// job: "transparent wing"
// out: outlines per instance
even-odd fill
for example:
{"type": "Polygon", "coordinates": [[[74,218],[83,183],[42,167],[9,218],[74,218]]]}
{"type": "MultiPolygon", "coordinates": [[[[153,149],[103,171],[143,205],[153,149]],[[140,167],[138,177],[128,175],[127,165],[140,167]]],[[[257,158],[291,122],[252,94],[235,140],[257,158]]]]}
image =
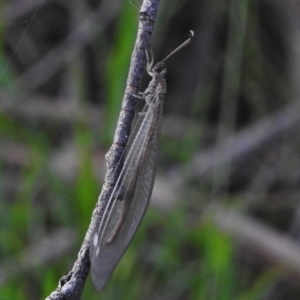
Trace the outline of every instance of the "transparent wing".
{"type": "Polygon", "coordinates": [[[90,249],[90,253],[92,266],[91,271],[92,278],[94,285],[97,290],[101,290],[104,286],[132,239],[146,211],[152,192],[155,176],[158,145],[162,118],[163,104],[163,94],[158,93],[154,97],[153,103],[149,108],[146,116],[140,118],[138,122],[140,126],[138,131],[126,155],[123,168],[120,177],[121,182],[117,183],[117,187],[108,202],[107,207],[107,211],[103,215],[103,219],[100,223],[99,230],[94,234],[90,249]]]}

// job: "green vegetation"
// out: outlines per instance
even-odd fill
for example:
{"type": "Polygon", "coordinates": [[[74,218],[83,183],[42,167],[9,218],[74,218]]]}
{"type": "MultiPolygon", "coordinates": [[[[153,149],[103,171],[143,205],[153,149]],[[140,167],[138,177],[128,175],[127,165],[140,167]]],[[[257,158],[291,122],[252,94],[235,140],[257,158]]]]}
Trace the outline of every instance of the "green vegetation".
{"type": "MultiPolygon", "coordinates": [[[[37,21],[30,27],[26,26],[36,9],[7,25],[0,17],[0,230],[0,300],[44,299],[57,287],[58,281],[72,266],[84,237],[103,182],[99,174],[100,164],[112,140],[121,103],[137,28],[138,15],[134,4],[124,0],[117,15],[107,24],[98,23],[105,29],[90,45],[97,55],[94,69],[103,71],[91,79],[84,70],[89,56],[77,56],[69,66],[62,66],[48,82],[33,91],[26,90],[26,82],[19,81],[21,75],[42,58],[41,53],[51,51],[60,35],[47,27],[47,14],[59,18],[48,4],[43,4],[35,17],[37,21]],[[71,229],[77,241],[65,239],[71,244],[67,251],[35,265],[26,255],[46,237],[63,229],[71,229]],[[34,101],[56,104],[69,103],[67,111],[57,109],[53,117],[52,112],[39,111],[38,105],[27,107],[22,104],[34,101]],[[93,78],[100,91],[94,92],[104,96],[95,104],[88,97],[93,78]],[[98,108],[100,112],[95,121],[93,114],[98,108]],[[20,43],[17,52],[15,39],[20,43]]],[[[293,93],[287,79],[287,63],[285,46],[271,17],[267,22],[276,28],[264,28],[262,15],[267,10],[256,1],[178,1],[170,8],[170,1],[166,0],[162,4],[154,39],[154,50],[158,44],[161,50],[154,57],[162,57],[176,46],[190,29],[197,31],[193,46],[171,60],[168,75],[168,91],[165,108],[167,119],[170,114],[180,120],[179,127],[168,126],[162,136],[158,169],[167,178],[175,168],[189,163],[195,153],[222,140],[226,131],[233,133],[286,104],[293,93]],[[185,120],[194,122],[192,127],[185,120]]],[[[239,160],[226,178],[228,186],[224,185],[216,170],[216,178],[192,179],[188,182],[197,182],[196,191],[190,195],[179,196],[174,205],[168,212],[156,207],[150,207],[136,236],[101,294],[96,293],[88,277],[82,299],[157,299],[252,300],[261,299],[271,285],[285,273],[278,269],[262,266],[252,269],[238,259],[236,243],[229,235],[225,234],[210,220],[202,219],[202,208],[216,195],[227,199],[228,206],[248,206],[247,198],[258,185],[258,201],[271,190],[289,192],[293,182],[297,187],[299,180],[295,177],[298,173],[297,159],[288,162],[290,167],[272,182],[273,169],[264,177],[264,168],[276,166],[281,157],[292,157],[300,152],[290,148],[291,140],[280,148],[266,148],[267,158],[263,159],[255,153],[239,165],[239,160]],[[286,178],[292,178],[284,191],[286,178]]],[[[66,3],[59,8],[66,9],[71,16],[66,27],[77,22],[77,14],[95,10],[89,7],[68,8],[66,3]]],[[[7,1],[0,4],[0,13],[12,8],[7,1]]],[[[45,253],[51,253],[57,246],[54,242],[45,253]]],[[[284,223],[290,223],[290,213],[284,223]]],[[[271,15],[276,20],[275,8],[271,15]]],[[[182,176],[190,172],[185,169],[182,176]]]]}

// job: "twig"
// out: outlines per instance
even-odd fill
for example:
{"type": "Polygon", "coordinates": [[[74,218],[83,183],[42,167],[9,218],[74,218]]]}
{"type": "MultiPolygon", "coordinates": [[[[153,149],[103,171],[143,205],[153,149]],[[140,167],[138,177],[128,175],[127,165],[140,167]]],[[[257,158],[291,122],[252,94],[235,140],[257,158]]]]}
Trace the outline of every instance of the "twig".
{"type": "Polygon", "coordinates": [[[206,217],[210,218],[217,227],[231,235],[243,248],[255,253],[264,259],[265,262],[271,264],[283,267],[286,271],[300,278],[300,245],[287,236],[279,233],[262,223],[251,218],[225,208],[219,205],[211,205],[206,210],[207,213],[206,217]]]}
{"type": "Polygon", "coordinates": [[[48,0],[36,0],[26,1],[21,0],[17,1],[12,1],[7,3],[7,6],[4,11],[3,16],[5,16],[5,22],[6,22],[8,26],[20,21],[20,18],[24,17],[28,17],[28,14],[42,5],[45,5],[48,0]]]}
{"type": "Polygon", "coordinates": [[[264,118],[236,134],[221,141],[216,145],[205,151],[203,151],[194,158],[189,166],[191,171],[191,176],[197,178],[205,176],[209,177],[212,171],[216,168],[245,156],[268,142],[283,133],[294,128],[300,121],[299,108],[300,110],[300,102],[297,98],[297,100],[285,106],[279,111],[264,118]]]}
{"type": "Polygon", "coordinates": [[[78,27],[73,30],[62,43],[48,53],[39,61],[23,74],[18,77],[13,84],[17,85],[21,82],[26,82],[26,89],[33,90],[49,79],[56,72],[79,55],[86,45],[95,39],[99,34],[103,32],[105,28],[113,19],[118,13],[121,2],[120,0],[114,1],[114,5],[111,4],[111,1],[107,0],[102,2],[97,10],[89,15],[85,21],[78,25],[78,27]]]}
{"type": "Polygon", "coordinates": [[[133,95],[138,93],[141,78],[145,64],[145,46],[148,47],[151,45],[151,40],[157,12],[159,0],[144,0],[140,11],[138,33],[131,60],[130,68],[128,76],[126,88],[123,99],[122,110],[120,114],[113,144],[109,152],[106,157],[107,167],[107,171],[103,188],[96,207],[93,213],[92,220],[73,268],[68,275],[63,277],[60,281],[59,287],[47,298],[48,300],[67,299],[80,299],[87,276],[90,268],[89,245],[91,238],[91,234],[99,222],[99,218],[103,210],[103,204],[108,200],[110,193],[118,175],[117,166],[121,158],[129,136],[131,124],[134,114],[135,103],[136,101],[133,95]]]}
{"type": "Polygon", "coordinates": [[[3,262],[0,267],[0,286],[4,285],[12,278],[23,273],[30,271],[38,267],[50,264],[67,254],[74,246],[77,238],[76,234],[73,230],[69,229],[62,229],[56,232],[55,232],[50,235],[43,238],[27,248],[24,252],[19,259],[15,259],[12,261],[3,262]]]}
{"type": "MultiPolygon", "coordinates": [[[[298,280],[295,280],[295,278],[289,274],[285,274],[282,276],[273,283],[269,288],[263,298],[263,300],[280,299],[287,299],[289,298],[284,291],[287,291],[293,293],[293,288],[298,286],[298,280]],[[277,292],[281,292],[280,294],[277,292]]],[[[298,205],[298,206],[295,213],[289,233],[291,236],[295,241],[295,243],[298,243],[300,248],[300,210],[299,201],[298,202],[299,194],[298,192],[296,198],[298,205]]]]}
{"type": "Polygon", "coordinates": [[[51,101],[51,97],[36,97],[32,96],[29,98],[22,98],[20,102],[12,95],[0,91],[0,109],[1,113],[8,114],[15,119],[19,117],[26,120],[27,119],[36,121],[67,122],[79,122],[84,124],[88,124],[92,128],[98,128],[104,125],[104,105],[91,104],[85,103],[81,105],[74,105],[71,98],[62,97],[57,99],[57,101],[51,101]]]}

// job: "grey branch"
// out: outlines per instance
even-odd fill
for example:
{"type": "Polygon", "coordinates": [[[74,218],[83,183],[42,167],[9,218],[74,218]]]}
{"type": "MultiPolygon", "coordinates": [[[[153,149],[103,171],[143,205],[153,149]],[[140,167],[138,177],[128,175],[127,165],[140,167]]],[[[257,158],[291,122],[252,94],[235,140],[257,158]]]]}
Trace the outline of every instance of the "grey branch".
{"type": "Polygon", "coordinates": [[[92,41],[103,32],[105,28],[117,15],[121,4],[121,0],[115,1],[112,6],[111,1],[107,0],[102,2],[98,9],[89,15],[86,20],[77,26],[62,43],[52,50],[22,75],[17,78],[13,84],[18,84],[21,82],[26,83],[26,88],[32,90],[44,83],[63,66],[70,62],[80,54],[86,45],[92,41]]]}
{"type": "Polygon", "coordinates": [[[111,185],[115,182],[118,175],[117,167],[127,143],[134,113],[136,99],[132,96],[138,93],[141,79],[145,64],[146,59],[145,54],[145,46],[150,48],[153,30],[156,18],[159,0],[144,0],[140,12],[138,31],[137,36],[131,60],[130,68],[123,100],[122,109],[119,118],[113,144],[109,152],[106,157],[107,165],[107,170],[104,185],[96,207],[93,213],[91,223],[87,232],[81,248],[79,252],[78,257],[70,273],[62,278],[58,287],[47,299],[49,300],[68,299],[76,300],[80,299],[87,276],[90,269],[89,246],[91,238],[91,234],[98,223],[101,216],[102,209],[101,204],[106,202],[109,197],[111,190],[111,185]]]}
{"type": "Polygon", "coordinates": [[[206,209],[207,215],[206,216],[221,230],[231,235],[240,245],[243,249],[251,252],[251,253],[261,257],[268,263],[272,265],[280,266],[285,269],[288,273],[292,274],[300,278],[300,247],[298,242],[293,241],[293,239],[277,232],[273,229],[264,224],[249,217],[242,215],[238,212],[233,211],[219,205],[211,205],[206,209]]]}
{"type": "Polygon", "coordinates": [[[0,267],[0,286],[2,286],[14,277],[21,274],[32,270],[38,267],[50,264],[64,256],[74,247],[77,238],[76,234],[73,230],[69,229],[62,229],[50,235],[43,238],[39,241],[28,247],[18,259],[10,260],[12,261],[3,262],[0,267]]]}

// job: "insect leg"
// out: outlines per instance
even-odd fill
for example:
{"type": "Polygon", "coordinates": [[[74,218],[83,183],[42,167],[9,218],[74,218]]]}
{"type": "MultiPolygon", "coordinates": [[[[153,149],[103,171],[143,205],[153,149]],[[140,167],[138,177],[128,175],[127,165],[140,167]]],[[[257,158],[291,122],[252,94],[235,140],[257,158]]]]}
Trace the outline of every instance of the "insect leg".
{"type": "Polygon", "coordinates": [[[151,76],[153,76],[152,68],[154,63],[154,57],[152,49],[148,50],[149,49],[145,49],[146,56],[147,60],[147,65],[146,69],[148,74],[151,76]],[[149,54],[150,52],[150,56],[149,54]]]}

